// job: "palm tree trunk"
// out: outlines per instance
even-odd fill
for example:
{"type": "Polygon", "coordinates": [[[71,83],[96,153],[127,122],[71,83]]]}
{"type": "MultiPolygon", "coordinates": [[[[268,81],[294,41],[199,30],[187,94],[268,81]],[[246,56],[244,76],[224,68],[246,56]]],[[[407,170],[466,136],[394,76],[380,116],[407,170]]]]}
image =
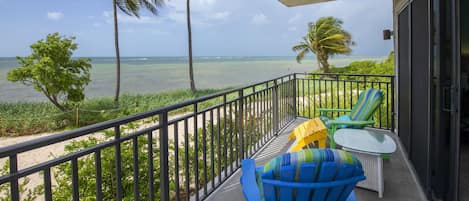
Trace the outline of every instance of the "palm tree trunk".
{"type": "Polygon", "coordinates": [[[116,56],[116,89],[115,93],[114,102],[117,106],[119,101],[120,87],[120,59],[119,40],[118,29],[117,10],[117,4],[116,0],[113,0],[113,4],[114,22],[114,33],[116,56]]]}
{"type": "Polygon", "coordinates": [[[190,0],[187,0],[187,10],[186,8],[187,14],[187,20],[188,38],[188,42],[189,60],[189,72],[190,86],[191,90],[193,93],[197,91],[196,90],[194,79],[193,67],[192,48],[192,37],[191,26],[190,7],[190,0]]]}
{"type": "Polygon", "coordinates": [[[318,57],[318,61],[321,63],[322,69],[324,73],[330,73],[330,70],[328,62],[328,56],[325,54],[320,54],[318,57]]]}
{"type": "Polygon", "coordinates": [[[317,55],[316,57],[317,61],[318,69],[321,69],[320,57],[317,55]]]}

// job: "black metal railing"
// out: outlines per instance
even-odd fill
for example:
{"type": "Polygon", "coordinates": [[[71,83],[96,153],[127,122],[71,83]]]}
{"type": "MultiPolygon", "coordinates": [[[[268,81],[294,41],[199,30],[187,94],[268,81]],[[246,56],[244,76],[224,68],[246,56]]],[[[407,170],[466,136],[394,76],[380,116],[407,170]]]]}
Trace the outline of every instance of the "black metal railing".
{"type": "Polygon", "coordinates": [[[4,189],[8,189],[6,193],[13,201],[22,200],[29,194],[23,189],[31,187],[22,182],[27,178],[36,178],[35,185],[39,185],[38,194],[46,200],[78,200],[82,199],[101,200],[203,200],[239,168],[241,160],[253,155],[293,120],[298,116],[311,118],[317,116],[316,106],[329,107],[349,108],[362,88],[377,87],[385,91],[386,101],[377,117],[379,123],[376,127],[390,129],[394,126],[393,115],[394,87],[393,76],[318,74],[291,74],[271,80],[203,97],[177,104],[69,131],[6,147],[0,148],[0,159],[6,162],[8,171],[0,176],[0,193],[4,189]],[[49,147],[64,143],[70,141],[65,154],[26,165],[21,160],[25,154],[34,154],[45,150],[49,147]]]}
{"type": "MultiPolygon", "coordinates": [[[[374,127],[382,129],[394,130],[394,75],[377,75],[355,74],[348,74],[316,73],[314,74],[295,74],[297,82],[297,90],[298,98],[296,104],[298,108],[297,112],[297,116],[311,118],[320,116],[318,108],[328,108],[351,109],[357,100],[360,92],[368,88],[374,88],[379,89],[383,92],[384,96],[383,102],[374,116],[375,123],[374,127]]],[[[336,117],[345,114],[337,112],[337,113],[330,114],[336,117]]]]}

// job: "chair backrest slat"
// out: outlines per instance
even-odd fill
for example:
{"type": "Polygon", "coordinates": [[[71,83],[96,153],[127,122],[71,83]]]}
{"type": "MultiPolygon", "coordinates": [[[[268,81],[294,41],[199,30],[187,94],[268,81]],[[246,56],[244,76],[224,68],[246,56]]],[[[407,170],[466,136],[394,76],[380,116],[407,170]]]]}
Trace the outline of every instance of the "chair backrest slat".
{"type": "MultiPolygon", "coordinates": [[[[354,183],[347,185],[344,189],[338,201],[343,201],[347,200],[347,199],[350,195],[353,189],[355,188],[356,184],[357,183],[354,183]]],[[[358,176],[363,175],[363,171],[362,169],[358,167],[354,167],[354,172],[353,176],[358,176]]]]}
{"type": "MultiPolygon", "coordinates": [[[[264,193],[264,197],[265,201],[277,201],[276,197],[277,194],[274,186],[273,185],[264,183],[263,185],[264,193]]],[[[263,172],[262,177],[264,179],[274,179],[274,175],[273,171],[269,171],[264,173],[263,172]]]]}
{"type": "MultiPolygon", "coordinates": [[[[294,181],[295,175],[296,170],[294,166],[282,166],[280,170],[280,180],[283,181],[291,182],[294,181]]],[[[280,200],[285,201],[292,201],[293,199],[293,188],[284,187],[280,187],[279,190],[279,194],[280,200]]]]}
{"type": "MultiPolygon", "coordinates": [[[[340,167],[337,172],[335,178],[335,180],[340,180],[352,177],[354,172],[354,168],[352,165],[346,164],[341,164],[340,167]]],[[[346,186],[338,186],[330,189],[326,201],[337,201],[343,191],[345,187],[346,186]]]]}
{"type": "MultiPolygon", "coordinates": [[[[337,164],[334,162],[323,162],[321,167],[319,171],[317,182],[324,182],[333,181],[336,174],[337,164]]],[[[313,193],[312,201],[324,201],[326,197],[328,192],[328,188],[323,188],[319,189],[316,189],[313,193]]]]}
{"type": "Polygon", "coordinates": [[[250,159],[252,160],[243,160],[242,163],[243,173],[244,175],[240,178],[240,182],[243,186],[243,192],[247,200],[254,201],[260,201],[261,196],[259,190],[257,190],[257,184],[256,180],[255,171],[256,168],[254,160],[250,159]]]}
{"type": "MultiPolygon", "coordinates": [[[[299,179],[298,177],[299,182],[306,182],[304,183],[314,182],[315,180],[316,163],[305,163],[300,166],[299,179]]],[[[298,189],[296,195],[296,201],[309,201],[312,190],[310,189],[298,189]]]]}

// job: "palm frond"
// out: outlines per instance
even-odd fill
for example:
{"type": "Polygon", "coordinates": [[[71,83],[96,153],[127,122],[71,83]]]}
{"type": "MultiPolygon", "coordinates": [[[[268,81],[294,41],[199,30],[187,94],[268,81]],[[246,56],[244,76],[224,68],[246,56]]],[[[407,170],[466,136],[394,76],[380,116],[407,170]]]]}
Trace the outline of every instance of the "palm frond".
{"type": "Polygon", "coordinates": [[[298,63],[302,63],[301,62],[305,56],[306,54],[310,52],[309,49],[303,49],[297,54],[296,59],[296,60],[298,63]]]}
{"type": "Polygon", "coordinates": [[[296,52],[297,52],[304,49],[309,49],[309,48],[308,44],[307,44],[303,42],[299,44],[292,47],[292,50],[296,52]]]}

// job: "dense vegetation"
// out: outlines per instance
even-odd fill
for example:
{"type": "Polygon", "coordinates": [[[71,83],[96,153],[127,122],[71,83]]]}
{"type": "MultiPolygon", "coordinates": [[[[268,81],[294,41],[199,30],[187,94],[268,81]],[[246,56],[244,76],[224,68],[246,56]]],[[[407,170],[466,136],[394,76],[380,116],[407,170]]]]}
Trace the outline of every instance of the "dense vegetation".
{"type": "MultiPolygon", "coordinates": [[[[393,51],[389,53],[389,54],[385,60],[381,62],[379,62],[368,60],[351,62],[350,64],[344,67],[336,68],[331,68],[330,74],[331,73],[356,74],[365,74],[388,75],[394,75],[394,53],[393,51]]],[[[314,72],[322,72],[322,70],[318,70],[314,72]]]]}
{"type": "MultiPolygon", "coordinates": [[[[92,124],[149,110],[215,93],[225,89],[208,89],[204,90],[198,90],[195,94],[188,90],[179,90],[155,94],[131,95],[126,94],[121,97],[119,107],[116,107],[111,97],[96,98],[85,100],[75,108],[64,112],[61,111],[48,102],[29,102],[7,103],[0,103],[0,132],[1,136],[14,136],[34,134],[44,132],[50,132],[70,128],[74,128],[92,124]]],[[[209,105],[212,103],[208,102],[203,104],[209,105]]],[[[184,109],[176,112],[185,112],[184,109]]]]}

